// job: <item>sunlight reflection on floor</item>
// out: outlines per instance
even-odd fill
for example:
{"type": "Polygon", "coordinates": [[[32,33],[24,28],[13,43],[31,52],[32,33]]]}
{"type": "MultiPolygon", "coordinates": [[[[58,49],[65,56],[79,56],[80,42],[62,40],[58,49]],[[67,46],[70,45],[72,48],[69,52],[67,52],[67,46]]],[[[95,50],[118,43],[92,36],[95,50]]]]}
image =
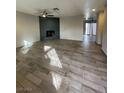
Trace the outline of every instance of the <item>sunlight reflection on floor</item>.
{"type": "Polygon", "coordinates": [[[57,67],[62,68],[62,65],[58,56],[55,49],[49,46],[44,46],[44,51],[48,51],[47,52],[45,56],[46,59],[47,57],[50,58],[50,65],[56,66],[57,67]]]}
{"type": "Polygon", "coordinates": [[[26,54],[30,49],[30,48],[33,44],[34,43],[24,40],[23,43],[24,43],[24,47],[21,48],[21,52],[24,54],[26,54]]]}
{"type": "Polygon", "coordinates": [[[60,75],[54,72],[51,72],[52,78],[52,82],[54,86],[56,89],[57,90],[59,90],[60,86],[61,86],[62,78],[60,75]]]}

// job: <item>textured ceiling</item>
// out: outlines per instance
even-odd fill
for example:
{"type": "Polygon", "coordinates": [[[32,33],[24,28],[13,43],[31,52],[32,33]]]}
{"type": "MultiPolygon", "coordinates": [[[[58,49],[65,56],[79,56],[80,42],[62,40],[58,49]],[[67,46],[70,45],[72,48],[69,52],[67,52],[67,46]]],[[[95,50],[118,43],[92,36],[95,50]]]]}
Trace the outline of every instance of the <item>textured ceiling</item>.
{"type": "Polygon", "coordinates": [[[69,16],[84,15],[86,17],[91,17],[95,16],[98,11],[103,10],[106,0],[16,0],[16,10],[22,12],[34,15],[36,15],[36,11],[39,10],[44,9],[55,8],[59,8],[60,10],[58,15],[55,15],[60,17],[63,16],[69,16]],[[94,8],[97,10],[94,12],[92,12],[92,8],[94,8]]]}

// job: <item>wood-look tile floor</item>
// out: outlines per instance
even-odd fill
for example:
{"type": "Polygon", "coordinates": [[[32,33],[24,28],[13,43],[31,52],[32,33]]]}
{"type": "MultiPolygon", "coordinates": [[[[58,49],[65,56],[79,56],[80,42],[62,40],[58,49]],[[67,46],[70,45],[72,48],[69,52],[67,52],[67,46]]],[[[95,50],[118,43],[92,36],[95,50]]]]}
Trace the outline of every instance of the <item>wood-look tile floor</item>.
{"type": "Polygon", "coordinates": [[[68,40],[50,40],[48,41],[36,42],[31,46],[19,48],[17,50],[17,54],[16,77],[16,93],[107,93],[107,59],[106,57],[101,50],[100,46],[98,46],[93,42],[84,42],[68,40]]]}

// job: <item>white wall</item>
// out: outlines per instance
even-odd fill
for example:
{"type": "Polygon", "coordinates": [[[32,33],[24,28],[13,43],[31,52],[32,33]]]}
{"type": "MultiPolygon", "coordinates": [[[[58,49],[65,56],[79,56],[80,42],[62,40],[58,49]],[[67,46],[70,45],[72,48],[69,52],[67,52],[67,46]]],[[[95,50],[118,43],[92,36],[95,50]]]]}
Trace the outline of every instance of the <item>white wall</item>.
{"type": "Polygon", "coordinates": [[[40,39],[39,23],[39,18],[35,16],[30,15],[19,12],[16,12],[16,47],[23,46],[24,44],[24,42],[28,42],[31,43],[37,41],[41,40],[40,39]]]}
{"type": "Polygon", "coordinates": [[[105,14],[105,20],[103,32],[102,41],[102,48],[103,52],[107,55],[107,12],[106,8],[104,12],[105,14]]]}
{"type": "Polygon", "coordinates": [[[77,40],[81,40],[82,42],[83,34],[83,20],[82,16],[76,16],[74,17],[61,17],[60,20],[60,39],[64,39],[77,40]]]}

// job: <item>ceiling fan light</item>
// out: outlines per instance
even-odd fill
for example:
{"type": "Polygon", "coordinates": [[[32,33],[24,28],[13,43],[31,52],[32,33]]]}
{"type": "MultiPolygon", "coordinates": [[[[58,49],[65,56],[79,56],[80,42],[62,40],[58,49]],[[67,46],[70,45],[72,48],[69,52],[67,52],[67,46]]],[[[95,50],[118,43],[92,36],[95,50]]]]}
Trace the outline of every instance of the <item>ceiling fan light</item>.
{"type": "Polygon", "coordinates": [[[46,17],[45,13],[44,15],[43,13],[42,17],[46,17]]]}
{"type": "Polygon", "coordinates": [[[92,11],[95,12],[96,11],[93,7],[92,11]]]}

